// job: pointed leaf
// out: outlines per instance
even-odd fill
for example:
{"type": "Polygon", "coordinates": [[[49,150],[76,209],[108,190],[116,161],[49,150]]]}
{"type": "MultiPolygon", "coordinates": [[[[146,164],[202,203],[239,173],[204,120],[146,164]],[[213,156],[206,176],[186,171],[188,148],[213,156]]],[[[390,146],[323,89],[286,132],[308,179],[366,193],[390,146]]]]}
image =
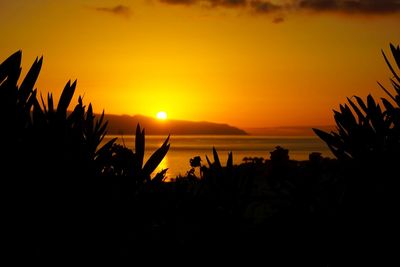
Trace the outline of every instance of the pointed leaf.
{"type": "Polygon", "coordinates": [[[68,81],[60,97],[60,99],[57,108],[57,112],[60,114],[66,114],[68,107],[71,101],[75,91],[76,87],[77,80],[75,80],[71,86],[71,81],[68,81]]]}
{"type": "Polygon", "coordinates": [[[48,110],[46,106],[45,102],[43,98],[43,96],[44,95],[40,94],[41,101],[43,108],[44,113],[47,114],[48,112],[48,110]]]}
{"type": "Polygon", "coordinates": [[[97,149],[96,155],[100,155],[106,152],[107,151],[109,151],[117,139],[118,138],[113,138],[109,141],[98,150],[97,149]]]}
{"type": "Polygon", "coordinates": [[[136,130],[135,147],[135,152],[137,157],[138,163],[138,168],[141,169],[143,165],[144,156],[145,148],[145,131],[143,128],[142,132],[139,124],[138,122],[136,130]]]}
{"type": "Polygon", "coordinates": [[[221,168],[222,167],[220,162],[218,154],[215,148],[216,147],[213,147],[213,151],[214,163],[217,168],[221,168]]]}
{"type": "Polygon", "coordinates": [[[27,101],[25,108],[28,113],[31,111],[34,104],[36,100],[37,90],[33,90],[32,93],[27,101]]]}
{"type": "Polygon", "coordinates": [[[367,109],[368,111],[367,107],[364,102],[360,97],[356,96],[353,97],[355,97],[358,104],[363,110],[366,114],[367,113],[367,109]]]}
{"type": "Polygon", "coordinates": [[[48,99],[47,103],[48,101],[47,107],[49,115],[50,114],[54,113],[54,108],[52,94],[50,93],[48,93],[48,99]]]}
{"type": "Polygon", "coordinates": [[[325,132],[321,130],[313,128],[312,130],[313,130],[316,135],[326,143],[329,145],[332,145],[338,142],[337,141],[332,135],[325,132]]]}
{"type": "Polygon", "coordinates": [[[45,114],[45,113],[40,106],[40,105],[37,99],[36,98],[33,104],[33,110],[32,114],[33,120],[34,125],[38,126],[39,125],[44,125],[46,121],[45,114]]]}
{"type": "Polygon", "coordinates": [[[18,94],[19,100],[20,102],[24,102],[27,100],[29,96],[32,92],[40,72],[42,66],[43,58],[42,56],[40,59],[36,58],[35,62],[34,62],[24,79],[19,89],[18,94]]]}
{"type": "Polygon", "coordinates": [[[381,100],[387,111],[393,111],[395,109],[393,105],[386,99],[385,98],[381,98],[381,100]]]}
{"type": "MultiPolygon", "coordinates": [[[[386,63],[392,73],[396,79],[397,80],[400,82],[400,78],[398,74],[396,73],[388,59],[383,51],[382,52],[383,56],[386,63]]],[[[396,61],[397,63],[397,58],[396,61]]]]}
{"type": "Polygon", "coordinates": [[[167,137],[167,138],[159,149],[156,150],[150,157],[146,163],[143,168],[143,174],[146,176],[144,177],[149,177],[151,174],[157,167],[161,162],[169,150],[170,144],[168,144],[170,136],[167,137]]]}
{"type": "Polygon", "coordinates": [[[382,89],[383,89],[386,94],[391,98],[394,100],[395,100],[394,96],[384,87],[381,83],[377,82],[378,84],[381,88],[382,89]]]}
{"type": "Polygon", "coordinates": [[[355,104],[356,103],[352,102],[348,97],[347,99],[348,101],[351,106],[356,113],[358,117],[359,121],[360,123],[360,121],[364,121],[365,119],[365,117],[360,110],[355,104]]]}
{"type": "Polygon", "coordinates": [[[398,67],[399,70],[400,68],[400,46],[397,46],[397,48],[392,44],[390,44],[391,51],[396,63],[398,67]]]}
{"type": "Polygon", "coordinates": [[[92,136],[93,135],[93,131],[94,125],[93,127],[94,122],[94,118],[93,111],[91,103],[89,103],[88,109],[86,114],[86,118],[85,125],[86,123],[85,131],[88,136],[92,136]]]}
{"type": "Polygon", "coordinates": [[[227,162],[227,167],[228,169],[232,169],[233,167],[233,157],[232,152],[229,152],[227,162]]]}
{"type": "Polygon", "coordinates": [[[163,182],[165,180],[167,171],[168,171],[168,168],[164,169],[155,175],[155,177],[151,180],[153,184],[159,184],[163,182]]]}
{"type": "Polygon", "coordinates": [[[16,86],[21,72],[21,67],[20,69],[21,64],[22,52],[23,51],[19,50],[6,59],[5,61],[0,64],[0,84],[7,78],[8,83],[11,85],[16,86]]]}
{"type": "Polygon", "coordinates": [[[104,109],[99,119],[97,121],[96,119],[96,124],[94,130],[95,133],[99,132],[99,130],[102,125],[104,117],[104,109]]]}
{"type": "Polygon", "coordinates": [[[212,164],[210,160],[207,155],[205,156],[208,164],[211,169],[212,165],[212,164]]]}

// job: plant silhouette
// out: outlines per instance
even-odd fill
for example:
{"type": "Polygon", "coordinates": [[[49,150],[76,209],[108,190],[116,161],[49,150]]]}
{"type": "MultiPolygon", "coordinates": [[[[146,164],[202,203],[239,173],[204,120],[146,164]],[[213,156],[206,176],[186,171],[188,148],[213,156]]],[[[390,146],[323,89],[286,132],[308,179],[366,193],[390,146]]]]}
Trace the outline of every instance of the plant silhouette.
{"type": "Polygon", "coordinates": [[[400,159],[400,48],[390,45],[396,69],[384,52],[384,58],[392,74],[393,94],[379,83],[389,99],[382,98],[380,104],[370,94],[365,101],[356,95],[334,112],[337,130],[329,133],[314,129],[315,133],[329,146],[337,159],[324,158],[320,152],[311,153],[308,161],[297,161],[289,159],[289,150],[278,146],[270,154],[270,159],[246,157],[243,164],[233,165],[233,153],[229,152],[226,167],[222,164],[216,148],[212,149],[212,160],[206,156],[207,165],[203,165],[199,156],[189,159],[192,170],[170,182],[165,182],[166,170],[153,174],[170,149],[169,138],[145,161],[145,131],[137,124],[134,149],[118,144],[115,137],[106,143],[107,125],[103,112],[97,119],[91,104],[85,106],[80,96],[73,110],[69,110],[76,87],[76,81],[67,83],[56,105],[51,93],[39,98],[35,85],[42,63],[42,58],[36,59],[23,81],[18,85],[21,69],[21,52],[14,53],[0,65],[0,104],[2,151],[5,155],[0,162],[4,184],[4,196],[7,202],[4,217],[5,240],[13,247],[21,248],[17,253],[41,260],[57,260],[82,256],[110,257],[114,260],[123,256],[138,261],[143,258],[149,261],[160,251],[171,251],[180,259],[185,255],[200,256],[205,259],[215,256],[224,259],[256,259],[255,252],[260,251],[260,259],[272,266],[341,266],[351,261],[360,264],[369,262],[375,254],[382,261],[390,256],[379,251],[388,252],[398,227],[396,212],[399,203],[397,165],[400,159]],[[193,170],[200,167],[199,177],[193,170]],[[355,248],[364,251],[359,254],[355,248]]]}
{"type": "MultiPolygon", "coordinates": [[[[368,95],[366,103],[359,96],[354,96],[354,101],[348,98],[349,105],[340,105],[340,111],[334,111],[334,116],[337,128],[337,132],[328,133],[314,128],[315,133],[326,143],[337,158],[343,160],[347,160],[352,159],[364,161],[373,161],[398,159],[399,155],[399,145],[400,141],[399,126],[400,121],[399,117],[400,107],[400,81],[399,74],[397,74],[387,58],[384,52],[382,52],[387,63],[394,77],[391,81],[397,95],[394,96],[380,84],[381,88],[386,92],[395,103],[396,107],[386,99],[382,98],[383,107],[373,99],[372,95],[368,95]]],[[[395,61],[400,69],[400,49],[391,44],[390,46],[395,61]]]]}
{"type": "MultiPolygon", "coordinates": [[[[6,199],[14,199],[9,215],[10,239],[15,240],[19,237],[26,242],[27,250],[20,250],[28,254],[36,252],[47,257],[57,257],[64,253],[78,254],[88,249],[76,240],[90,240],[90,251],[95,251],[96,243],[103,244],[95,233],[104,225],[99,224],[104,202],[110,204],[111,198],[110,186],[105,178],[115,177],[122,173],[133,178],[137,181],[150,181],[150,175],[162,160],[169,148],[168,139],[150,158],[142,168],[144,151],[144,130],[137,129],[135,155],[128,148],[121,148],[115,143],[116,137],[102,145],[101,144],[107,132],[107,124],[104,120],[104,111],[98,118],[94,115],[92,105],[85,106],[80,96],[77,105],[69,112],[69,107],[76,88],[76,82],[68,82],[63,90],[57,105],[55,105],[52,93],[47,94],[46,101],[41,95],[39,102],[35,85],[44,59],[36,59],[20,86],[18,82],[21,71],[21,62],[22,52],[18,51],[5,60],[0,66],[0,113],[2,124],[0,138],[4,141],[3,152],[6,156],[1,161],[2,175],[7,183],[6,199]],[[133,160],[121,167],[117,163],[118,161],[128,162],[133,156],[133,160]]],[[[153,177],[152,183],[160,183],[164,177],[166,170],[153,177]]],[[[136,188],[131,188],[130,195],[136,188]]]]}
{"type": "Polygon", "coordinates": [[[400,79],[399,75],[400,67],[400,48],[391,44],[390,47],[394,61],[397,65],[397,72],[386,55],[382,50],[383,56],[393,76],[390,80],[394,89],[395,94],[390,93],[385,87],[378,84],[391,99],[381,98],[382,104],[378,103],[370,94],[364,102],[359,96],[353,96],[354,100],[348,98],[348,104],[340,105],[340,111],[334,111],[334,116],[336,123],[337,131],[329,133],[316,129],[314,131],[329,147],[340,163],[342,188],[340,194],[343,194],[339,220],[342,225],[339,236],[343,241],[343,254],[352,258],[362,257],[365,261],[372,260],[373,255],[378,255],[375,260],[379,258],[391,259],[390,254],[391,248],[389,244],[392,236],[397,230],[398,221],[393,211],[398,209],[399,195],[395,188],[400,185],[397,178],[398,170],[397,166],[400,161],[400,79]],[[359,247],[357,251],[349,252],[355,247],[359,247]]]}

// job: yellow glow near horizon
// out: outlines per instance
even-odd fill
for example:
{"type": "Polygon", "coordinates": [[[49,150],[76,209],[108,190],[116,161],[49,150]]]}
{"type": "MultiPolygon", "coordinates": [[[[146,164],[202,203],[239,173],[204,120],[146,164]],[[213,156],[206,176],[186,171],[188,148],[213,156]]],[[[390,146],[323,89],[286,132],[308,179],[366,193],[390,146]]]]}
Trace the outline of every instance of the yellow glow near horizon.
{"type": "Polygon", "coordinates": [[[161,112],[158,112],[156,116],[158,118],[156,119],[162,120],[166,120],[167,118],[167,113],[163,111],[159,111],[161,112]]]}
{"type": "MultiPolygon", "coordinates": [[[[399,44],[399,30],[400,12],[383,13],[379,16],[345,15],[333,12],[310,13],[293,11],[279,23],[272,22],[278,13],[255,13],[249,12],[252,5],[226,8],[222,5],[203,8],[200,1],[155,1],[103,0],[38,1],[4,0],[0,2],[0,30],[4,36],[0,50],[0,62],[19,49],[23,50],[22,77],[26,73],[36,56],[44,55],[44,63],[36,86],[43,95],[51,92],[57,102],[68,79],[79,79],[73,102],[81,95],[85,95],[85,103],[91,102],[96,113],[118,114],[154,116],[161,110],[167,110],[170,118],[194,121],[208,121],[233,125],[242,128],[258,128],[278,126],[313,126],[334,124],[332,111],[349,96],[357,95],[364,98],[370,93],[378,98],[384,94],[375,81],[378,81],[390,88],[390,74],[380,52],[381,48],[390,56],[389,43],[399,44]],[[119,6],[126,6],[125,12],[120,12],[119,6]],[[193,3],[184,6],[178,3],[193,3]]],[[[293,1],[269,1],[276,3],[293,1]]]]}

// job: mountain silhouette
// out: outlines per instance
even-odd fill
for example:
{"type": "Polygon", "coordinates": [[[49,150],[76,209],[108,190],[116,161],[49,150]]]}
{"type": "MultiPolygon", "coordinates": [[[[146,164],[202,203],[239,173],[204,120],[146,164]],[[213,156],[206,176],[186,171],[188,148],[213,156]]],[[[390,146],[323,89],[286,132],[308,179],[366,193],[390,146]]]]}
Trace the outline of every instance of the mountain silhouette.
{"type": "Polygon", "coordinates": [[[204,121],[196,122],[192,121],[176,120],[169,119],[164,121],[161,121],[157,119],[141,115],[130,116],[128,115],[105,115],[105,119],[108,120],[108,134],[123,134],[130,135],[135,133],[136,125],[139,123],[146,130],[146,134],[155,135],[166,135],[170,134],[177,135],[248,135],[245,131],[236,127],[225,124],[208,122],[204,121]]]}

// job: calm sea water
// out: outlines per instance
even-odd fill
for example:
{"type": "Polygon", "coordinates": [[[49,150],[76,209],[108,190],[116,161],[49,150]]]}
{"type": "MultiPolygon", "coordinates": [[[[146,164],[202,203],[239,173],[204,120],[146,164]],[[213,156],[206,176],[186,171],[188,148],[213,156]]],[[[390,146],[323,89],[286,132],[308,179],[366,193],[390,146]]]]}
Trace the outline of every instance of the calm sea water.
{"type": "MultiPolygon", "coordinates": [[[[289,150],[290,159],[299,160],[307,160],[310,152],[320,152],[325,157],[333,157],[326,145],[321,140],[316,137],[301,136],[297,137],[289,136],[291,137],[255,136],[209,136],[186,136],[179,135],[170,137],[170,149],[166,157],[161,163],[157,170],[168,168],[167,177],[173,178],[180,174],[184,175],[190,168],[189,159],[199,155],[202,159],[203,164],[206,164],[206,154],[212,161],[212,151],[213,145],[217,150],[222,164],[225,165],[229,151],[233,151],[233,159],[235,164],[241,164],[244,157],[262,157],[269,160],[270,154],[278,145],[289,150]]],[[[146,136],[145,155],[146,160],[165,140],[165,136],[146,136]]],[[[119,137],[121,136],[107,135],[103,142],[110,140],[111,138],[118,137],[117,143],[123,143],[128,147],[134,150],[134,146],[135,136],[129,136],[119,137]]]]}

